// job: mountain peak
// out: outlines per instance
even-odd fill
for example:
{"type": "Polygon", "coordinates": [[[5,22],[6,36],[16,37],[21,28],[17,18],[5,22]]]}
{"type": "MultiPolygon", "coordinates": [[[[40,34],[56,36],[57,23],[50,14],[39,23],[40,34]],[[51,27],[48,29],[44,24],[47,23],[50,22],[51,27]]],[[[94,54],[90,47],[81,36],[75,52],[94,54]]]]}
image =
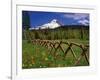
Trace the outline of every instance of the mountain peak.
{"type": "MultiPolygon", "coordinates": [[[[37,28],[40,29],[54,29],[61,26],[61,25],[58,21],[57,19],[53,19],[51,22],[43,24],[43,25],[37,27],[36,30],[37,28]]],[[[29,29],[32,30],[33,28],[29,29]]],[[[36,28],[34,28],[34,29],[35,29],[36,28]]]]}
{"type": "Polygon", "coordinates": [[[48,29],[46,28],[53,29],[61,26],[58,22],[58,20],[57,19],[53,19],[50,23],[47,23],[41,26],[40,28],[43,29],[48,29]]]}
{"type": "Polygon", "coordinates": [[[56,23],[57,21],[57,19],[54,19],[50,22],[53,23],[53,22],[56,23]]]}

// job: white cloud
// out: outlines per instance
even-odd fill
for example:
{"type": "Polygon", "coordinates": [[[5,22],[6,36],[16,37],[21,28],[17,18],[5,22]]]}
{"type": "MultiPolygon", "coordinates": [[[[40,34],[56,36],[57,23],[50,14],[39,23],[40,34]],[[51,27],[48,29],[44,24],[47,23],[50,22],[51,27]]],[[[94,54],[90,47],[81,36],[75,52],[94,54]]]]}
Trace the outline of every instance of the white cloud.
{"type": "Polygon", "coordinates": [[[63,17],[68,18],[70,18],[74,20],[78,23],[84,25],[89,25],[89,20],[86,18],[89,18],[89,15],[88,14],[80,13],[75,13],[71,14],[67,14],[63,15],[63,17]]]}
{"type": "Polygon", "coordinates": [[[87,14],[79,13],[76,13],[72,14],[67,14],[63,15],[63,17],[75,19],[74,20],[84,19],[88,17],[90,15],[87,14]]]}
{"type": "Polygon", "coordinates": [[[77,22],[83,25],[89,25],[89,20],[83,19],[85,20],[80,20],[77,22]]]}

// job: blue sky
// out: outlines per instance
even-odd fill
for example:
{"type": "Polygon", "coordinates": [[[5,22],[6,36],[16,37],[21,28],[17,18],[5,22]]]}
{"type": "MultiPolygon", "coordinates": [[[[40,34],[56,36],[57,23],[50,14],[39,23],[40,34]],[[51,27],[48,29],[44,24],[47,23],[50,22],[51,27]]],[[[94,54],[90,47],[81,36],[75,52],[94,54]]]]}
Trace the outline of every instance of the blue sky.
{"type": "Polygon", "coordinates": [[[51,22],[53,19],[57,19],[62,25],[89,25],[89,14],[87,13],[68,13],[54,12],[50,12],[36,11],[23,11],[23,13],[28,13],[28,14],[30,18],[30,26],[35,28],[35,27],[43,25],[43,24],[51,22]]]}

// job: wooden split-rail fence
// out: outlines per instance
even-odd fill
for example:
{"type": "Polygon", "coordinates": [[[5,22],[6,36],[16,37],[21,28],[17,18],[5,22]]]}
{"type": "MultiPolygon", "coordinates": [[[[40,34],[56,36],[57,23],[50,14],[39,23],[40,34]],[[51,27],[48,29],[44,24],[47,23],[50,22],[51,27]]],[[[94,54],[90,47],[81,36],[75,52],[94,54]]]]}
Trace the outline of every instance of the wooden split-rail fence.
{"type": "Polygon", "coordinates": [[[62,51],[64,53],[64,57],[65,59],[69,51],[71,51],[71,53],[75,59],[75,61],[73,65],[78,65],[82,58],[85,57],[87,63],[89,66],[89,45],[85,45],[79,44],[72,42],[58,41],[54,41],[50,40],[52,41],[48,40],[44,40],[36,39],[37,40],[32,40],[33,45],[40,45],[44,47],[45,47],[50,50],[49,53],[54,55],[54,57],[56,57],[56,53],[58,49],[62,51]],[[75,51],[73,50],[73,46],[75,46],[81,49],[80,57],[79,55],[77,58],[75,51]],[[67,49],[63,49],[62,45],[66,45],[69,46],[65,48],[67,49]],[[54,50],[54,51],[53,52],[53,50],[54,50]]]}

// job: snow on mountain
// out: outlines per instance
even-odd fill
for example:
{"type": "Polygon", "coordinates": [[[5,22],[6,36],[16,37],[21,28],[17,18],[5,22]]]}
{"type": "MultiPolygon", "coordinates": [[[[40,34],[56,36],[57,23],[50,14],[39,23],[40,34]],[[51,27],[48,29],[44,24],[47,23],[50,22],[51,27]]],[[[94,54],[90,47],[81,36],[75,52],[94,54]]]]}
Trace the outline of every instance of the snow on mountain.
{"type": "Polygon", "coordinates": [[[38,28],[32,28],[28,29],[31,30],[36,29],[34,30],[43,29],[54,29],[61,26],[61,24],[55,19],[54,19],[49,23],[47,23],[37,27],[38,28]]]}

